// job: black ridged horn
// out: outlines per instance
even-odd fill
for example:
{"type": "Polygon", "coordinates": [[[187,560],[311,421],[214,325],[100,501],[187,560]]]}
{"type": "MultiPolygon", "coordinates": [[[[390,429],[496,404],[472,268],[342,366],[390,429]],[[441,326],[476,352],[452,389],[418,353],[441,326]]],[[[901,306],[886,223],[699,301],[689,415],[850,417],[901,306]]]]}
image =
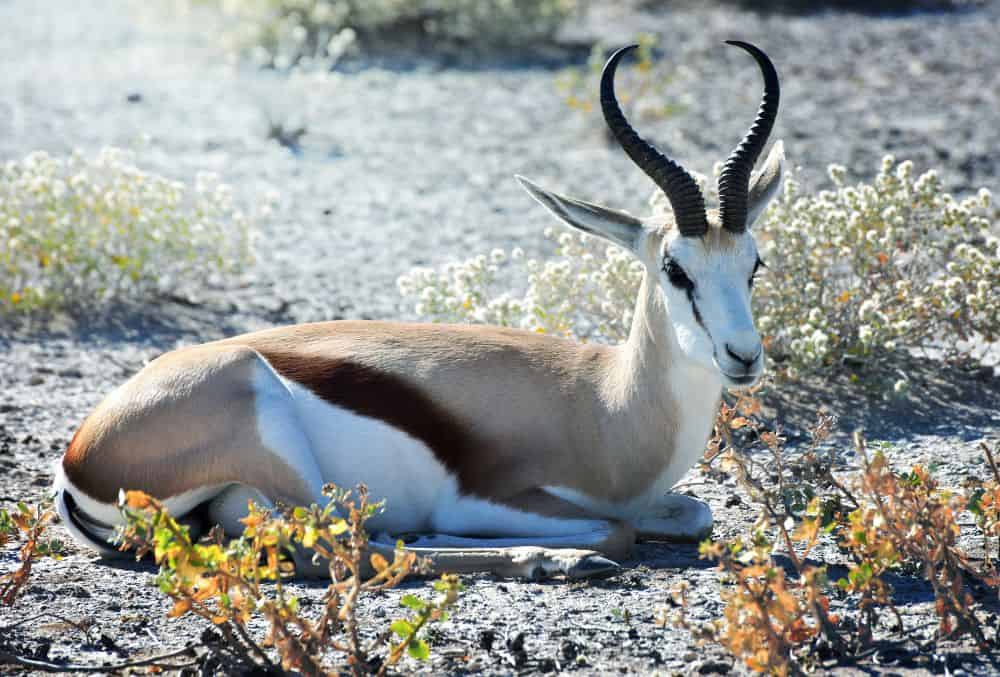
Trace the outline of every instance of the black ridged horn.
{"type": "Polygon", "coordinates": [[[744,231],[747,227],[749,182],[751,172],[770,135],[777,115],[779,103],[779,85],[778,76],[772,63],[765,53],[754,45],[729,39],[726,44],[737,46],[751,54],[758,64],[764,78],[764,91],[757,115],[751,128],[726,161],[718,181],[720,208],[720,218],[723,228],[735,233],[744,231]]]}
{"type": "Polygon", "coordinates": [[[664,192],[672,207],[679,232],[686,236],[703,236],[708,228],[704,198],[694,178],[685,170],[638,135],[625,118],[614,92],[614,78],[618,63],[624,55],[638,46],[633,44],[619,49],[610,57],[603,70],[600,88],[600,101],[605,120],[614,137],[634,163],[648,175],[664,192]]]}

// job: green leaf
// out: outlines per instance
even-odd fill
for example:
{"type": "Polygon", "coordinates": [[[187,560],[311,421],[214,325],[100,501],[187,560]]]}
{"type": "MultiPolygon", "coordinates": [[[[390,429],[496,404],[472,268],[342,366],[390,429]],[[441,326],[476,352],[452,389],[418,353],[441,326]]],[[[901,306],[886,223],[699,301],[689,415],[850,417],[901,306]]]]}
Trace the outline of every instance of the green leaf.
{"type": "Polygon", "coordinates": [[[985,491],[981,488],[976,488],[969,498],[967,505],[967,509],[973,514],[977,516],[982,516],[981,501],[985,491]]]}
{"type": "Polygon", "coordinates": [[[409,641],[408,650],[409,655],[418,660],[428,660],[430,656],[430,652],[429,647],[425,641],[417,638],[414,638],[409,641]]]}
{"type": "Polygon", "coordinates": [[[406,594],[400,600],[400,605],[416,611],[423,611],[427,606],[427,602],[412,594],[406,594]]]}
{"type": "Polygon", "coordinates": [[[395,634],[403,638],[411,637],[414,633],[414,629],[411,623],[404,619],[399,619],[394,621],[390,626],[390,630],[395,634]]]}

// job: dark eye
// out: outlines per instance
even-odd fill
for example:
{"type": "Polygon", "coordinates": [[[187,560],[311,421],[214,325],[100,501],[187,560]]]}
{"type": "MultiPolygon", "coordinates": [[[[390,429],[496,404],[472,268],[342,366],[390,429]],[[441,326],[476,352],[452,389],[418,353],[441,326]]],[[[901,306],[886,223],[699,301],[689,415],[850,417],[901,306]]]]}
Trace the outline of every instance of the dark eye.
{"type": "Polygon", "coordinates": [[[671,259],[667,259],[664,264],[664,271],[672,285],[679,289],[690,291],[694,289],[694,283],[677,263],[671,259]]]}
{"type": "Polygon", "coordinates": [[[767,268],[766,264],[758,257],[755,263],[754,268],[748,281],[749,288],[752,288],[756,277],[760,268],[762,267],[767,268]]]}

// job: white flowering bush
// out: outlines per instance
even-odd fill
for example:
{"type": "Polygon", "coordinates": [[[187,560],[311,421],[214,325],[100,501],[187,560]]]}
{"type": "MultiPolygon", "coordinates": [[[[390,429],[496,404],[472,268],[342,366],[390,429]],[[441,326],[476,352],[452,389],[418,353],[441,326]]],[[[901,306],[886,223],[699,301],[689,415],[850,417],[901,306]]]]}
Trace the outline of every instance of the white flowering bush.
{"type": "Polygon", "coordinates": [[[129,151],[106,147],[91,159],[76,151],[65,157],[54,157],[44,152],[33,152],[20,161],[8,161],[0,170],[0,314],[19,314],[78,306],[90,308],[114,300],[137,299],[159,292],[169,292],[182,282],[192,286],[235,271],[249,261],[251,253],[251,219],[234,206],[232,191],[213,174],[200,173],[193,187],[137,168],[129,151]]]}
{"type": "MultiPolygon", "coordinates": [[[[989,191],[981,190],[975,197],[957,200],[943,191],[933,170],[914,178],[912,163],[886,158],[872,183],[847,186],[842,166],[829,167],[834,188],[806,196],[793,176],[786,177],[784,194],[754,228],[767,269],[757,280],[754,312],[770,356],[792,377],[797,370],[822,370],[846,360],[873,364],[886,361],[901,350],[930,346],[948,358],[961,357],[968,349],[965,339],[980,338],[988,343],[1000,340],[1000,242],[991,232],[989,191]]],[[[416,314],[433,321],[489,323],[613,343],[626,338],[642,268],[628,253],[593,238],[548,230],[546,235],[558,245],[550,259],[526,259],[520,250],[495,252],[434,269],[417,268],[398,279],[399,292],[416,304],[416,314]],[[528,279],[523,291],[513,290],[503,283],[511,279],[528,279]]],[[[651,200],[654,211],[668,208],[661,192],[651,200]]]]}
{"type": "Polygon", "coordinates": [[[589,236],[558,232],[550,228],[545,230],[545,237],[557,243],[556,256],[547,260],[527,259],[519,247],[509,253],[500,249],[460,262],[452,262],[438,269],[417,267],[397,280],[402,296],[416,299],[416,313],[424,318],[440,322],[479,323],[522,328],[532,331],[613,343],[628,334],[637,286],[642,278],[642,265],[624,250],[589,236]],[[521,267],[528,282],[523,290],[512,290],[503,283],[509,276],[501,273],[501,267],[521,267]]]}
{"type": "Polygon", "coordinates": [[[392,33],[403,29],[451,40],[465,40],[496,45],[518,45],[548,39],[576,9],[578,0],[193,0],[197,4],[215,6],[233,21],[233,27],[223,35],[229,46],[239,52],[251,54],[258,62],[283,68],[295,64],[304,58],[325,61],[336,60],[357,36],[365,43],[393,38],[392,33]]]}
{"type": "Polygon", "coordinates": [[[915,177],[911,161],[898,163],[888,155],[871,184],[846,185],[844,167],[832,165],[828,172],[834,188],[803,196],[797,180],[786,180],[784,196],[774,204],[758,233],[762,256],[769,266],[757,293],[757,321],[772,356],[790,361],[793,366],[815,367],[833,364],[851,358],[872,364],[902,349],[935,348],[949,358],[959,358],[968,347],[964,342],[979,337],[990,343],[1000,339],[1000,242],[991,232],[991,196],[985,188],[975,196],[959,200],[944,192],[933,169],[915,177]]]}

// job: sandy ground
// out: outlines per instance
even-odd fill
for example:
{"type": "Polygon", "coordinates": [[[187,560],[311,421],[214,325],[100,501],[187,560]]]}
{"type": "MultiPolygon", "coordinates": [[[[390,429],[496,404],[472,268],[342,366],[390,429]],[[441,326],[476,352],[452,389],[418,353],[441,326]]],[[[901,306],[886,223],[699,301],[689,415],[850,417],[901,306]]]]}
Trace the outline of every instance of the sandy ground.
{"type": "MultiPolygon", "coordinates": [[[[261,234],[258,265],[226,288],[183,291],[195,304],[162,302],[38,328],[0,324],[0,503],[42,498],[51,483],[51,468],[82,418],[109,390],[166,349],[275,324],[322,319],[408,317],[394,288],[395,276],[411,267],[516,243],[535,253],[545,250],[540,231],[551,222],[511,180],[516,171],[573,194],[640,211],[651,187],[604,139],[596,120],[568,110],[560,100],[552,64],[525,57],[452,64],[408,55],[352,62],[328,82],[303,82],[232,66],[186,19],[169,20],[105,0],[53,2],[0,2],[0,159],[12,159],[39,148],[55,152],[130,144],[143,133],[152,139],[142,158],[148,168],[183,179],[203,169],[219,172],[246,203],[270,188],[283,194],[282,208],[261,234]],[[266,137],[268,117],[308,127],[297,155],[266,137]]],[[[821,185],[827,162],[844,163],[858,176],[871,175],[884,151],[940,169],[947,185],[962,193],[986,184],[997,192],[1000,78],[995,31],[1000,9],[989,3],[972,11],[887,17],[825,12],[811,16],[759,15],[710,6],[655,13],[603,8],[570,32],[618,45],[640,30],[659,33],[666,56],[682,68],[669,89],[683,106],[670,119],[650,121],[643,127],[689,167],[706,173],[738,141],[756,108],[758,77],[743,55],[720,44],[734,35],[765,46],[783,74],[783,107],[777,131],[808,184],[821,185]]],[[[656,628],[652,619],[677,581],[691,582],[694,618],[719,616],[716,575],[691,546],[644,544],[620,576],[592,583],[527,583],[472,576],[453,618],[435,630],[431,664],[405,664],[404,671],[506,674],[574,669],[582,674],[729,672],[733,661],[716,649],[695,649],[684,631],[656,628]]],[[[179,648],[202,633],[198,622],[165,620],[166,602],[151,585],[154,569],[146,564],[109,567],[72,543],[64,560],[42,562],[18,607],[0,610],[0,626],[43,610],[94,623],[89,641],[58,622],[32,622],[11,631],[3,641],[20,650],[90,664],[179,648]]],[[[946,482],[984,472],[975,450],[978,439],[998,435],[998,379],[988,371],[958,373],[919,363],[910,399],[891,402],[868,398],[841,384],[807,383],[769,395],[795,442],[819,405],[843,415],[842,431],[858,426],[899,445],[898,462],[935,461],[946,482]]],[[[983,674],[997,670],[968,646],[956,646],[938,661],[901,652],[863,670],[879,674],[939,672],[983,674]]],[[[690,488],[714,507],[718,538],[743,532],[755,514],[745,500],[731,500],[735,487],[690,475],[690,488]]],[[[926,636],[932,597],[927,585],[903,577],[895,583],[908,620],[926,636]]],[[[370,600],[367,611],[375,620],[395,615],[399,592],[370,600]]],[[[321,587],[300,585],[304,598],[318,601],[321,587]]],[[[13,566],[13,551],[0,552],[0,568],[13,566]]],[[[580,62],[579,50],[567,49],[565,66],[580,62]]]]}

